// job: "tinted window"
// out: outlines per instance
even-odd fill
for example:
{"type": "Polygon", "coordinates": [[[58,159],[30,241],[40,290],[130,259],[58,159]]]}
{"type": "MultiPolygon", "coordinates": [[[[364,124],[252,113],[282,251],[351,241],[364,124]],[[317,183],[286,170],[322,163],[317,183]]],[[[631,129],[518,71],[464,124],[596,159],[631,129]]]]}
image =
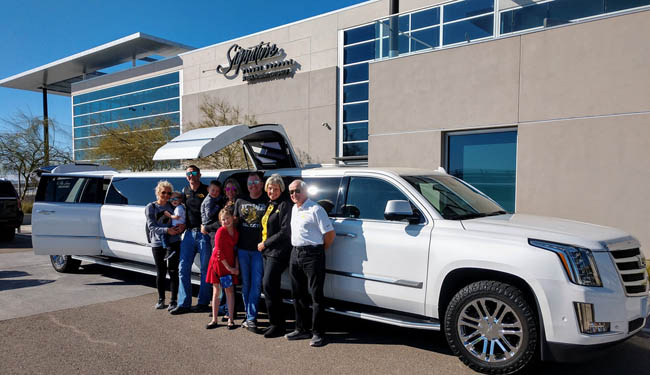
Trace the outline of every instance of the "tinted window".
{"type": "Polygon", "coordinates": [[[517,131],[505,131],[503,132],[472,133],[466,134],[452,134],[448,136],[447,167],[448,173],[469,183],[496,201],[509,212],[515,212],[516,161],[517,131]]]}
{"type": "Polygon", "coordinates": [[[374,59],[376,55],[375,45],[375,41],[370,41],[372,42],[364,43],[344,48],[344,64],[349,64],[357,62],[365,61],[374,59]]]}
{"type": "Polygon", "coordinates": [[[362,122],[360,123],[343,124],[343,141],[351,141],[368,140],[368,122],[362,122]]]}
{"type": "MultiPolygon", "coordinates": [[[[137,177],[129,178],[114,178],[107,194],[105,204],[126,204],[131,205],[144,206],[156,200],[154,189],[160,180],[167,180],[172,184],[175,191],[181,191],[188,183],[186,179],[178,177],[176,178],[141,178],[137,177]]],[[[204,179],[201,181],[205,184],[209,183],[209,179],[204,179]]]]}
{"type": "Polygon", "coordinates": [[[444,26],[443,35],[444,43],[445,45],[477,39],[485,37],[491,36],[493,32],[493,15],[486,16],[458,22],[450,24],[444,26]]]}
{"type": "Polygon", "coordinates": [[[369,99],[368,98],[368,82],[359,84],[344,86],[343,99],[344,103],[355,102],[369,99]]]}
{"type": "Polygon", "coordinates": [[[384,213],[386,205],[389,200],[409,200],[406,196],[393,185],[385,181],[373,178],[363,177],[352,177],[349,184],[347,196],[347,200],[343,209],[343,216],[364,219],[385,220],[384,213]]]}
{"type": "Polygon", "coordinates": [[[444,6],[444,22],[448,22],[489,12],[492,12],[494,8],[494,0],[466,0],[444,6]]]}
{"type": "Polygon", "coordinates": [[[15,198],[17,195],[15,190],[13,186],[10,182],[6,181],[2,181],[4,182],[0,182],[0,197],[10,197],[15,198]]]}
{"type": "Polygon", "coordinates": [[[368,103],[359,103],[357,104],[343,105],[343,122],[355,121],[368,120],[368,103]]]}
{"type": "Polygon", "coordinates": [[[365,64],[361,64],[350,66],[344,67],[344,83],[349,83],[368,80],[369,76],[368,67],[368,63],[363,63],[365,64]]]}
{"type": "Polygon", "coordinates": [[[35,201],[52,202],[77,203],[102,203],[105,193],[104,178],[94,178],[63,176],[43,176],[40,181],[35,201]]]}
{"type": "Polygon", "coordinates": [[[359,142],[357,143],[351,143],[343,144],[343,152],[344,156],[363,156],[368,155],[368,142],[359,142]]]}
{"type": "Polygon", "coordinates": [[[334,210],[336,205],[341,178],[335,177],[337,178],[305,178],[304,180],[308,185],[308,198],[320,204],[330,216],[335,216],[335,212],[334,210]]]}
{"type": "Polygon", "coordinates": [[[374,39],[376,32],[375,30],[376,28],[375,24],[371,24],[369,25],[360,27],[344,31],[344,44],[351,44],[367,40],[374,39]]]}
{"type": "Polygon", "coordinates": [[[412,51],[415,51],[430,48],[434,48],[439,46],[439,27],[433,27],[435,28],[426,29],[411,33],[412,37],[411,41],[412,45],[411,47],[412,51]]]}
{"type": "Polygon", "coordinates": [[[411,14],[411,30],[413,30],[429,26],[434,25],[439,23],[439,15],[440,11],[439,8],[430,9],[415,13],[411,14]]]}

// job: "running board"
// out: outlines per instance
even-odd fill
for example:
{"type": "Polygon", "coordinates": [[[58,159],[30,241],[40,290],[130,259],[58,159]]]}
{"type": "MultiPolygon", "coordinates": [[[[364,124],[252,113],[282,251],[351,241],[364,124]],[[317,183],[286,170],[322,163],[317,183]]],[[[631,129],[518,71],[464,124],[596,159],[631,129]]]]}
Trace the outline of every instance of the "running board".
{"type": "MultiPolygon", "coordinates": [[[[420,319],[415,317],[403,315],[391,312],[365,312],[333,307],[326,307],[325,311],[336,314],[391,325],[406,328],[410,328],[423,330],[440,331],[441,328],[439,320],[435,319],[420,319]]],[[[293,299],[283,299],[283,303],[293,304],[293,299]]]]}
{"type": "MultiPolygon", "coordinates": [[[[119,260],[116,260],[112,258],[105,257],[83,256],[73,256],[71,258],[83,261],[97,264],[113,268],[125,270],[149,275],[153,276],[157,275],[155,266],[153,265],[143,263],[119,260]]],[[[200,285],[200,279],[199,275],[193,273],[191,278],[192,284],[200,285]]],[[[169,274],[165,277],[169,279],[169,274]]]]}

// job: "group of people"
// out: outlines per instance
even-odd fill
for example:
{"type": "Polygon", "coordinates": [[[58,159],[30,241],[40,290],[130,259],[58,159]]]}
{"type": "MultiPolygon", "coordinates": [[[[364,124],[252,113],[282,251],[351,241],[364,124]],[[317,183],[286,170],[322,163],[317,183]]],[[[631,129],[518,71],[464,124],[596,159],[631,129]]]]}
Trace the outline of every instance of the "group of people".
{"type": "Polygon", "coordinates": [[[290,200],[286,199],[284,179],[275,173],[264,182],[260,173],[249,173],[247,180],[247,194],[242,194],[236,179],[227,179],[223,186],[215,179],[207,186],[200,181],[200,169],[193,164],[185,168],[188,184],[181,192],[174,192],[173,187],[168,181],[160,180],[155,190],[157,200],[146,206],[147,233],[157,270],[156,282],[158,293],[157,310],[166,308],[175,315],[191,312],[211,312],[212,319],[205,328],[210,329],[218,326],[220,312],[229,329],[235,328],[235,285],[240,283],[245,313],[242,326],[253,332],[260,332],[257,322],[259,296],[264,292],[269,322],[263,335],[268,338],[285,336],[288,340],[310,339],[310,346],[321,346],[325,343],[323,313],[325,269],[325,250],[334,242],[335,234],[332,224],[323,208],[308,198],[306,182],[295,179],[288,187],[290,200]],[[281,291],[281,275],[288,267],[295,312],[295,330],[287,334],[281,291]],[[197,305],[191,307],[191,267],[197,252],[200,258],[201,280],[197,305]],[[165,305],[166,273],[170,278],[171,299],[169,305],[165,305]]]}

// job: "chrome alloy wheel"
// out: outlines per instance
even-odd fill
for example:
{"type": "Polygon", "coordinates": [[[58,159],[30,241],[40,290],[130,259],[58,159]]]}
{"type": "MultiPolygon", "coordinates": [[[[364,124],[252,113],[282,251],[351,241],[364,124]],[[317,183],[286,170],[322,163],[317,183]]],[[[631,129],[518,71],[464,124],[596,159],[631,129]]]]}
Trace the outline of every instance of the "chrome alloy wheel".
{"type": "Polygon", "coordinates": [[[490,363],[505,361],[515,356],[520,350],[523,340],[522,318],[507,304],[495,298],[479,298],[470,301],[462,307],[457,323],[458,336],[466,350],[479,360],[490,363]]]}
{"type": "Polygon", "coordinates": [[[51,258],[52,264],[58,267],[64,267],[65,265],[65,257],[61,255],[53,255],[51,258]]]}

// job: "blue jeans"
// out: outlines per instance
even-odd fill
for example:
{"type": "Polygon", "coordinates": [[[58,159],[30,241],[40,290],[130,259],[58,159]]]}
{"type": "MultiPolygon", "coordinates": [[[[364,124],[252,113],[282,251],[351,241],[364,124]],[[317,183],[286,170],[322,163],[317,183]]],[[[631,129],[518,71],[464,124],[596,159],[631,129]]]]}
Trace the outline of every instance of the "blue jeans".
{"type": "Polygon", "coordinates": [[[261,252],[254,250],[246,250],[239,248],[238,254],[240,270],[240,274],[242,281],[242,293],[246,314],[246,320],[250,321],[256,319],[257,315],[257,305],[261,294],[261,290],[263,271],[263,261],[261,252]]]}
{"type": "Polygon", "coordinates": [[[192,298],[191,271],[192,265],[197,251],[200,257],[200,267],[201,271],[200,278],[201,279],[198,300],[198,304],[203,305],[208,305],[211,299],[212,293],[212,286],[206,282],[206,275],[212,251],[209,236],[203,234],[197,230],[187,230],[181,243],[180,256],[179,273],[180,285],[178,295],[178,305],[184,307],[190,307],[192,298]]]}

